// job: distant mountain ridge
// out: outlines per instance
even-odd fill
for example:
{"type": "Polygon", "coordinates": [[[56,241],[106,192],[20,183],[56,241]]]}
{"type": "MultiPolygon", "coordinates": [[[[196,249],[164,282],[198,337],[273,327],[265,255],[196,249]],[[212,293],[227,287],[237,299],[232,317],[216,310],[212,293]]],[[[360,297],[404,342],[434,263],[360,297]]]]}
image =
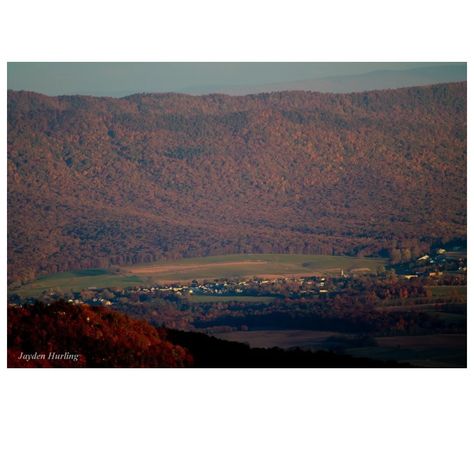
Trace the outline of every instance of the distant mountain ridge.
{"type": "Polygon", "coordinates": [[[34,93],[8,91],[8,269],[10,281],[21,281],[42,273],[187,256],[254,252],[353,254],[364,255],[389,254],[394,248],[415,254],[435,240],[466,236],[466,82],[361,93],[334,94],[294,91],[232,97],[224,95],[140,94],[121,99],[81,96],[50,97],[34,93]]]}
{"type": "Polygon", "coordinates": [[[106,97],[123,98],[137,94],[160,93],[174,93],[196,95],[223,94],[230,95],[244,95],[261,93],[289,91],[304,91],[338,93],[366,92],[373,90],[379,90],[457,82],[463,82],[467,80],[467,64],[454,63],[449,65],[426,66],[409,69],[392,70],[377,70],[362,74],[344,75],[336,75],[320,77],[310,77],[301,80],[285,81],[279,80],[277,75],[272,82],[240,84],[219,83],[181,87],[176,86],[173,90],[163,91],[158,83],[155,90],[150,85],[146,90],[136,89],[131,90],[111,88],[108,92],[101,90],[93,90],[86,88],[82,90],[75,90],[74,95],[89,95],[99,97],[106,97]]]}
{"type": "Polygon", "coordinates": [[[377,70],[362,74],[346,75],[338,75],[294,81],[289,81],[250,85],[211,85],[199,87],[182,88],[179,92],[196,95],[214,93],[220,93],[234,95],[240,95],[284,91],[303,91],[339,93],[365,92],[369,91],[439,84],[439,83],[462,82],[467,80],[467,64],[446,65],[416,68],[405,70],[377,70]]]}

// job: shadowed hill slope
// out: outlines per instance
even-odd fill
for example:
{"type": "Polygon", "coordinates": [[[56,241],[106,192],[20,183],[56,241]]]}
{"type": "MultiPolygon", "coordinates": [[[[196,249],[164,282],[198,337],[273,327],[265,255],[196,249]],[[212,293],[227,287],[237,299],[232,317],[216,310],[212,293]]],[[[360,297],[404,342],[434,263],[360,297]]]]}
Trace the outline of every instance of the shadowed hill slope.
{"type": "Polygon", "coordinates": [[[354,357],[322,351],[314,352],[300,350],[264,349],[252,349],[246,344],[224,341],[203,334],[156,328],[147,322],[136,320],[115,311],[84,305],[76,306],[63,302],[58,302],[51,305],[37,304],[24,307],[8,307],[8,368],[139,368],[222,367],[226,368],[253,367],[405,367],[409,365],[354,357]]]}

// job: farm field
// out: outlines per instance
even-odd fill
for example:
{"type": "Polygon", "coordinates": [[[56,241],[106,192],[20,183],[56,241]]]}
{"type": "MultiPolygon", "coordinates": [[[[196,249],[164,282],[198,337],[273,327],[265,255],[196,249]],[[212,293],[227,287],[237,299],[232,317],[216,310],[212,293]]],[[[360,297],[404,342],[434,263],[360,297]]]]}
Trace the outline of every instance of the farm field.
{"type": "Polygon", "coordinates": [[[122,267],[123,271],[147,279],[152,282],[160,282],[167,283],[206,279],[251,277],[256,276],[264,278],[293,277],[300,277],[326,274],[339,275],[342,269],[345,273],[356,272],[375,272],[386,264],[386,259],[348,257],[344,256],[272,254],[235,254],[200,258],[191,258],[122,267]]]}
{"type": "Polygon", "coordinates": [[[375,272],[386,264],[386,259],[348,257],[344,256],[271,254],[235,254],[229,255],[173,260],[144,264],[121,266],[118,273],[103,269],[94,269],[59,273],[40,277],[34,281],[14,291],[21,296],[38,296],[44,291],[54,290],[69,291],[77,291],[91,287],[103,288],[108,287],[124,288],[137,285],[165,284],[187,282],[194,280],[229,278],[240,278],[256,276],[265,278],[296,277],[330,274],[339,275],[342,269],[345,273],[356,272],[375,272]]]}
{"type": "Polygon", "coordinates": [[[300,347],[316,349],[326,349],[325,341],[329,338],[335,336],[341,336],[342,333],[327,331],[295,330],[256,330],[254,331],[240,331],[213,333],[213,336],[230,341],[246,343],[251,347],[261,347],[265,348],[278,347],[286,349],[293,347],[300,347]]]}
{"type": "Polygon", "coordinates": [[[143,283],[142,279],[134,275],[126,275],[113,273],[103,269],[91,269],[72,272],[64,272],[40,277],[31,283],[14,290],[13,292],[23,297],[35,297],[40,295],[45,291],[80,291],[92,287],[97,288],[110,287],[125,288],[143,283]]]}
{"type": "Polygon", "coordinates": [[[275,346],[287,349],[294,347],[313,350],[335,350],[337,341],[343,344],[338,346],[345,353],[357,357],[364,357],[382,360],[395,360],[401,362],[407,362],[415,366],[430,367],[466,367],[466,335],[456,334],[448,334],[413,336],[374,337],[375,344],[370,346],[350,347],[351,334],[323,331],[287,330],[258,330],[256,331],[242,331],[214,333],[213,336],[230,341],[247,343],[252,347],[262,347],[266,348],[275,346]],[[348,346],[343,347],[345,339],[348,346]]]}
{"type": "Polygon", "coordinates": [[[377,346],[371,347],[365,347],[346,349],[346,353],[354,356],[385,360],[396,360],[400,362],[407,362],[415,366],[428,367],[466,367],[467,361],[467,338],[465,334],[438,334],[434,335],[412,336],[376,337],[377,346]]]}
{"type": "Polygon", "coordinates": [[[438,286],[426,286],[430,289],[432,293],[432,297],[445,297],[456,296],[465,298],[467,295],[467,286],[451,286],[442,285],[438,286]]]}

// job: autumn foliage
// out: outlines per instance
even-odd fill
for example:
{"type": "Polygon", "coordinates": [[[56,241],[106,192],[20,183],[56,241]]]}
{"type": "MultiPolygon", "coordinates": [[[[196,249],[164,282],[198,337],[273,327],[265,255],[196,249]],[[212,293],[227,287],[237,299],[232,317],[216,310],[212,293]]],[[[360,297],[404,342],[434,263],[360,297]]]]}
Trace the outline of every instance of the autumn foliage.
{"type": "Polygon", "coordinates": [[[60,302],[48,306],[40,303],[26,307],[8,307],[8,367],[15,367],[152,367],[183,367],[191,365],[193,360],[188,351],[180,346],[168,341],[164,332],[143,321],[132,319],[123,314],[101,308],[93,308],[86,305],[75,306],[64,302],[60,302]],[[76,361],[70,359],[62,360],[48,358],[50,354],[78,354],[80,358],[76,361]],[[46,354],[46,359],[33,359],[28,361],[18,357],[22,354],[46,354]]]}
{"type": "Polygon", "coordinates": [[[175,94],[139,94],[120,99],[77,96],[50,97],[28,92],[8,92],[8,268],[10,281],[23,281],[43,273],[182,257],[257,252],[370,255],[385,254],[399,260],[424,252],[434,241],[466,236],[466,82],[351,94],[325,94],[310,92],[283,92],[233,97],[223,95],[191,96],[175,94]]]}
{"type": "Polygon", "coordinates": [[[123,314],[103,308],[59,302],[49,305],[38,303],[27,307],[8,307],[8,368],[168,368],[197,367],[205,368],[278,367],[395,367],[409,365],[395,362],[359,358],[323,351],[312,352],[299,349],[292,350],[251,348],[245,344],[226,341],[201,333],[154,327],[150,323],[133,319],[123,314]],[[47,359],[49,354],[80,354],[77,362],[70,360],[47,359]],[[45,358],[25,360],[24,355],[45,354],[45,358]]]}

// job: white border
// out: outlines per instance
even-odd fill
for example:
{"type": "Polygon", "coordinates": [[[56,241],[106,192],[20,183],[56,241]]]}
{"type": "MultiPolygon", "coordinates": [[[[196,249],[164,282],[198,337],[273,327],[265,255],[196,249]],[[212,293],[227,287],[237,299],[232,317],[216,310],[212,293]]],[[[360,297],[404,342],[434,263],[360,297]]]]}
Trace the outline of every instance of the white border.
{"type": "MultiPolygon", "coordinates": [[[[2,370],[1,402],[5,473],[142,472],[152,470],[174,473],[195,472],[236,472],[412,473],[471,473],[473,466],[469,447],[473,423],[472,351],[469,351],[469,370],[136,370],[58,371],[2,370]]],[[[6,90],[6,61],[415,61],[471,61],[472,27],[468,1],[343,1],[321,2],[299,1],[256,1],[224,2],[200,1],[148,2],[143,0],[106,2],[23,1],[3,2],[1,18],[2,78],[6,90]]],[[[5,229],[5,174],[2,178],[2,218],[5,229]]],[[[2,150],[6,151],[5,112],[2,116],[2,150]]],[[[6,261],[6,234],[2,234],[2,262],[6,261]]],[[[2,355],[7,344],[2,330],[2,355]]],[[[5,93],[1,97],[4,112],[6,108],[5,93]]],[[[469,245],[469,262],[474,257],[469,245]]],[[[5,308],[5,293],[0,304],[5,308]]]]}

